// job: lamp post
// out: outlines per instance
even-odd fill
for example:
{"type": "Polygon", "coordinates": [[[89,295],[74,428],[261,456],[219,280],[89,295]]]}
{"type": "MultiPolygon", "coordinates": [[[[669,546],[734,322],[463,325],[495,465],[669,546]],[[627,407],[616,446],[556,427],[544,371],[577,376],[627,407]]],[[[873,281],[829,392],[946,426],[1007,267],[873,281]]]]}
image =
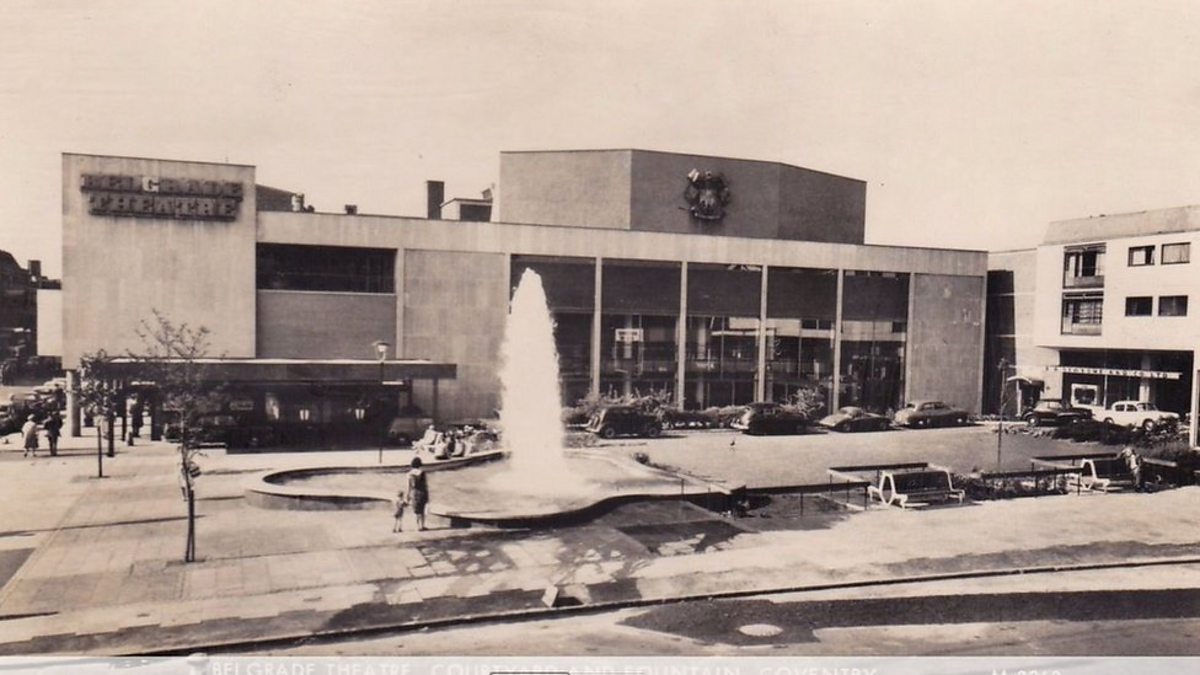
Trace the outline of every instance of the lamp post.
{"type": "MultiPolygon", "coordinates": [[[[385,341],[376,341],[373,345],[375,349],[379,365],[379,379],[382,395],[384,384],[384,366],[390,344],[385,341]]],[[[384,442],[385,435],[387,430],[386,426],[382,426],[380,432],[378,462],[382,465],[384,442]]]]}

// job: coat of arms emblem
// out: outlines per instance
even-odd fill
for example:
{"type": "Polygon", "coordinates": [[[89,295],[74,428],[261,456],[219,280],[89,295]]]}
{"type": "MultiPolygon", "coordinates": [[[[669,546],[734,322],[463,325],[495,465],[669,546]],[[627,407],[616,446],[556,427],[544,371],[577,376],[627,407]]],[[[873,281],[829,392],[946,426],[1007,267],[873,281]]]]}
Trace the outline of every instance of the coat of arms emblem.
{"type": "Polygon", "coordinates": [[[693,218],[706,221],[719,221],[725,216],[725,205],[729,203],[731,196],[726,180],[721,173],[709,171],[702,172],[694,168],[687,174],[688,184],[684,194],[685,200],[689,203],[688,211],[693,218]]]}

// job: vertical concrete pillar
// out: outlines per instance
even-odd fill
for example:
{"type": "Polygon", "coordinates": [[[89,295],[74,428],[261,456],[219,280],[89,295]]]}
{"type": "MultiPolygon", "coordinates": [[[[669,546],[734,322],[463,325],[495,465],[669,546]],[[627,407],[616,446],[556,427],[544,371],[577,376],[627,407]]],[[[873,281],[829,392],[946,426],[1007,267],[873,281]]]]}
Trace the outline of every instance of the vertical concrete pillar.
{"type": "Polygon", "coordinates": [[[404,359],[406,354],[404,341],[405,337],[404,325],[406,289],[405,284],[405,249],[401,248],[396,251],[396,257],[394,263],[394,288],[396,299],[396,312],[395,333],[393,341],[394,347],[394,359],[404,359]]]}
{"type": "Polygon", "coordinates": [[[844,270],[838,268],[837,273],[835,317],[833,335],[833,355],[832,390],[830,396],[830,412],[836,411],[840,406],[841,339],[843,316],[844,270]]]}
{"type": "Polygon", "coordinates": [[[912,399],[911,382],[912,363],[909,357],[911,351],[910,344],[913,334],[913,326],[916,278],[916,274],[908,274],[908,292],[905,322],[905,337],[903,349],[904,370],[903,399],[902,403],[906,403],[912,399]]]}
{"type": "Polygon", "coordinates": [[[1189,408],[1189,445],[1194,448],[1200,445],[1198,441],[1198,419],[1200,419],[1200,370],[1197,370],[1197,365],[1200,364],[1200,349],[1193,349],[1191,394],[1189,408]]]}
{"type": "Polygon", "coordinates": [[[760,290],[760,307],[758,328],[757,375],[755,386],[755,401],[766,401],[766,337],[768,266],[764,264],[761,271],[760,290]]]}
{"type": "Polygon", "coordinates": [[[676,357],[677,362],[676,381],[676,400],[680,409],[684,409],[686,398],[685,391],[686,377],[687,301],[688,273],[688,264],[686,260],[681,263],[679,313],[677,324],[677,334],[676,357]]]}
{"type": "Polygon", "coordinates": [[[76,438],[81,436],[81,411],[79,403],[78,396],[76,392],[79,385],[78,378],[78,372],[75,370],[67,370],[66,373],[67,380],[66,389],[67,424],[70,436],[76,438]]]}
{"type": "MultiPolygon", "coordinates": [[[[1139,401],[1147,401],[1154,402],[1155,398],[1151,379],[1144,377],[1139,379],[1138,398],[1139,401]]],[[[1152,361],[1150,353],[1145,353],[1141,355],[1140,369],[1144,371],[1148,371],[1152,369],[1152,361]]]]}
{"type": "Polygon", "coordinates": [[[589,394],[594,397],[598,397],[600,390],[601,360],[601,334],[603,293],[602,295],[603,258],[597,257],[595,261],[594,276],[594,304],[591,337],[589,394]]]}

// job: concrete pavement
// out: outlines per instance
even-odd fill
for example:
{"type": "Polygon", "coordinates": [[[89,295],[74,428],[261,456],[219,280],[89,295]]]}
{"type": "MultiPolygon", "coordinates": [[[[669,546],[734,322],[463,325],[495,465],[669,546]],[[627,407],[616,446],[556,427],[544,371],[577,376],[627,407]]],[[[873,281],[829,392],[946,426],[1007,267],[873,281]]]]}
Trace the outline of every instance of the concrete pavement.
{"type": "MultiPolygon", "coordinates": [[[[94,439],[69,439],[61,458],[22,459],[18,445],[0,446],[0,486],[6,496],[0,540],[0,654],[45,653],[122,654],[189,650],[242,643],[542,611],[542,594],[550,583],[563,587],[585,605],[607,606],[776,589],[851,588],[857,585],[936,576],[978,585],[975,574],[1052,566],[1087,566],[1200,559],[1192,520],[1200,487],[1147,494],[1062,496],[913,511],[877,508],[856,515],[821,515],[788,529],[756,518],[727,519],[691,506],[668,502],[628,504],[581,526],[541,531],[441,530],[392,534],[390,511],[277,511],[252,507],[243,498],[246,483],[264,470],[316,464],[376,464],[375,452],[230,455],[215,450],[200,460],[205,473],[199,481],[198,563],[182,564],[186,512],[174,476],[176,453],[162,443],[119,448],[118,458],[106,460],[106,479],[95,479],[94,439]]],[[[408,452],[388,450],[386,462],[407,463],[408,452]]],[[[1146,567],[1149,575],[1169,574],[1164,567],[1146,567]]],[[[612,453],[636,449],[614,444],[612,453]]]]}

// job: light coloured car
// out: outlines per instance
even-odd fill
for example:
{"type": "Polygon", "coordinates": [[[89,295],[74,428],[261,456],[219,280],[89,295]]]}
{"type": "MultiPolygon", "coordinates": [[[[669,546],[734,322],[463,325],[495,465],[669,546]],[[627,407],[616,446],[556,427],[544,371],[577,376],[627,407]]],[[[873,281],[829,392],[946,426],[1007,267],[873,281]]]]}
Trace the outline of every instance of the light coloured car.
{"type": "Polygon", "coordinates": [[[961,426],[967,424],[969,420],[969,414],[964,410],[948,405],[942,401],[924,400],[916,400],[904,406],[894,416],[894,421],[897,425],[918,428],[922,428],[934,426],[961,426]]]}
{"type": "Polygon", "coordinates": [[[1096,413],[1095,417],[1108,423],[1131,427],[1140,427],[1147,430],[1151,430],[1161,425],[1177,424],[1179,420],[1179,415],[1173,412],[1159,410],[1152,402],[1127,400],[1113,403],[1110,408],[1100,413],[1096,413]]]}

